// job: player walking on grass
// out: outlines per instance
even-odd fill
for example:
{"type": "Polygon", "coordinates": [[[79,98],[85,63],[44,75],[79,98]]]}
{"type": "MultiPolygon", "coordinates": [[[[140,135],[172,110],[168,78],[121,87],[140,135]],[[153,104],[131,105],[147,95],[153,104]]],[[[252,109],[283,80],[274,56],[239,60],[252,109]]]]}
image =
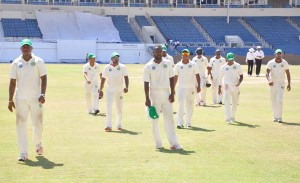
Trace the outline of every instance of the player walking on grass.
{"type": "Polygon", "coordinates": [[[191,127],[191,120],[193,112],[194,107],[195,93],[195,81],[197,84],[197,93],[201,92],[200,87],[200,77],[199,73],[198,68],[195,62],[192,62],[189,58],[190,53],[188,49],[184,49],[182,52],[182,60],[178,63],[176,65],[174,69],[175,71],[175,78],[174,85],[176,86],[178,80],[178,100],[177,121],[177,128],[181,128],[185,127],[183,126],[184,120],[183,121],[184,112],[186,115],[186,127],[189,128],[191,127]]]}
{"type": "Polygon", "coordinates": [[[241,83],[243,80],[243,74],[242,69],[240,65],[234,61],[234,54],[232,53],[228,53],[227,56],[227,64],[226,64],[222,66],[220,71],[219,88],[219,95],[223,94],[222,93],[222,86],[223,88],[225,100],[225,105],[226,123],[229,124],[235,121],[235,115],[237,108],[237,103],[238,105],[240,91],[239,87],[241,83]],[[233,105],[230,107],[231,103],[233,105]]]}
{"type": "Polygon", "coordinates": [[[85,85],[86,93],[87,107],[88,113],[92,113],[97,114],[100,112],[99,109],[99,76],[101,80],[101,76],[100,65],[94,61],[96,57],[93,53],[89,53],[87,57],[88,57],[88,63],[86,63],[83,67],[83,71],[86,82],[85,85]],[[93,106],[92,103],[92,94],[93,96],[93,106]]]}
{"type": "MultiPolygon", "coordinates": [[[[146,100],[145,104],[147,107],[154,106],[159,114],[162,110],[164,121],[164,126],[167,136],[169,142],[172,150],[182,149],[182,146],[178,144],[177,136],[175,130],[173,114],[173,109],[172,104],[174,101],[174,94],[175,96],[174,87],[174,72],[171,63],[167,61],[162,59],[162,45],[157,45],[154,49],[154,57],[145,65],[144,72],[144,88],[146,100]]],[[[160,134],[159,125],[159,119],[151,119],[153,136],[156,144],[156,148],[162,148],[162,142],[160,134]]]]}
{"type": "Polygon", "coordinates": [[[268,62],[267,66],[266,75],[267,80],[270,87],[270,92],[272,105],[273,117],[273,121],[276,122],[283,122],[282,117],[283,97],[283,95],[285,87],[285,73],[286,75],[288,80],[287,91],[291,91],[291,77],[290,75],[288,62],[282,58],[282,53],[283,53],[281,49],[277,49],[275,52],[275,58],[268,62]]]}
{"type": "Polygon", "coordinates": [[[226,60],[221,55],[221,50],[217,49],[215,53],[216,53],[216,56],[212,57],[210,60],[208,68],[208,72],[211,76],[212,82],[212,93],[213,103],[215,104],[220,103],[218,104],[222,104],[222,95],[218,95],[219,81],[219,77],[220,69],[225,63],[226,65],[226,60]]]}
{"type": "Polygon", "coordinates": [[[112,105],[114,101],[116,105],[116,120],[117,128],[118,130],[122,130],[122,120],[123,98],[123,93],[127,93],[128,91],[129,83],[128,72],[126,66],[123,64],[119,63],[119,59],[120,55],[116,52],[113,52],[111,56],[111,63],[106,65],[103,70],[102,75],[100,91],[100,98],[104,97],[103,96],[103,90],[105,82],[107,79],[106,100],[107,103],[106,108],[106,126],[105,131],[108,132],[112,130],[112,105]],[[124,88],[123,81],[123,77],[125,82],[125,86],[124,88]]]}
{"type": "Polygon", "coordinates": [[[202,48],[197,48],[196,50],[197,56],[196,56],[191,60],[197,64],[201,80],[201,92],[198,94],[196,94],[196,105],[199,106],[201,105],[206,106],[206,88],[207,76],[206,72],[208,67],[208,60],[205,56],[201,55],[203,54],[203,52],[202,48]],[[200,97],[199,95],[200,93],[200,97]]]}
{"type": "Polygon", "coordinates": [[[16,110],[16,117],[17,133],[18,143],[20,150],[20,154],[19,161],[24,161],[28,159],[28,148],[27,125],[28,114],[30,114],[32,120],[33,130],[34,143],[36,152],[39,156],[43,154],[43,147],[41,143],[42,136],[43,122],[43,105],[45,102],[45,95],[47,84],[47,77],[46,68],[43,60],[32,53],[32,42],[28,39],[23,39],[21,43],[21,50],[22,54],[12,62],[10,73],[9,98],[8,108],[12,113],[14,107],[16,110]],[[13,98],[15,90],[16,91],[15,102],[13,98]]]}

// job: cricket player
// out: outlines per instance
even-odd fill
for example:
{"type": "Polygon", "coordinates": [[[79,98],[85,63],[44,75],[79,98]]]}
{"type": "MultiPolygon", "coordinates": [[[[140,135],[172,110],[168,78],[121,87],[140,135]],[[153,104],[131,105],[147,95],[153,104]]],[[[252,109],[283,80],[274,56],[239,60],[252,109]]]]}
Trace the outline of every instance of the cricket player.
{"type": "Polygon", "coordinates": [[[222,104],[222,95],[218,95],[219,81],[219,77],[220,69],[225,63],[226,65],[226,60],[221,55],[221,50],[217,49],[215,52],[216,55],[210,59],[209,65],[208,68],[208,72],[211,76],[212,84],[212,93],[213,103],[216,104],[222,104]]]}
{"type": "Polygon", "coordinates": [[[33,49],[32,42],[28,39],[23,39],[21,43],[21,50],[22,54],[14,60],[11,66],[10,75],[9,96],[8,107],[9,111],[13,112],[13,108],[17,109],[16,110],[16,123],[18,143],[20,151],[19,161],[24,161],[28,159],[28,148],[27,125],[27,121],[29,113],[31,117],[33,128],[33,133],[35,149],[38,155],[43,155],[43,147],[41,143],[42,136],[43,122],[43,105],[45,102],[45,98],[47,83],[47,74],[45,65],[43,60],[31,53],[33,49]],[[16,95],[14,100],[14,93],[16,90],[16,95]]]}
{"type": "Polygon", "coordinates": [[[191,60],[197,64],[201,80],[201,88],[200,97],[199,94],[196,94],[196,100],[197,104],[195,105],[199,106],[201,105],[206,106],[206,92],[207,74],[206,72],[208,68],[208,60],[205,56],[201,55],[203,54],[203,52],[202,48],[197,48],[196,50],[197,56],[196,56],[191,60]]]}
{"type": "Polygon", "coordinates": [[[162,46],[163,50],[163,59],[168,60],[171,64],[173,68],[174,66],[174,60],[172,56],[167,53],[167,47],[164,45],[162,46]]]}
{"type": "Polygon", "coordinates": [[[266,77],[268,81],[268,83],[270,87],[271,100],[272,104],[273,117],[273,121],[276,122],[283,122],[282,117],[283,97],[284,90],[285,86],[285,73],[286,75],[288,80],[287,91],[291,91],[291,77],[290,75],[288,62],[282,58],[283,54],[282,50],[278,48],[275,52],[275,58],[268,62],[267,64],[266,77]]]}
{"type": "Polygon", "coordinates": [[[112,129],[112,105],[114,101],[116,105],[116,120],[117,128],[118,130],[122,130],[122,120],[123,98],[123,93],[127,93],[128,92],[129,82],[128,72],[126,66],[123,64],[119,63],[119,59],[120,55],[116,52],[111,53],[111,63],[106,65],[103,70],[102,75],[100,90],[100,98],[104,97],[103,96],[103,90],[106,79],[107,80],[106,99],[107,104],[106,111],[106,126],[105,131],[109,133],[112,129]],[[123,77],[125,82],[125,86],[124,88],[123,81],[123,77]]]}
{"type": "Polygon", "coordinates": [[[227,56],[227,64],[226,64],[222,66],[220,71],[219,86],[219,95],[223,94],[222,93],[222,85],[223,87],[224,95],[225,99],[225,103],[226,123],[229,124],[235,121],[235,115],[237,108],[237,103],[238,105],[240,91],[239,87],[241,83],[243,80],[243,74],[242,69],[240,65],[234,61],[234,54],[232,53],[228,53],[227,56]],[[232,107],[229,106],[232,104],[232,107]]]}
{"type": "MultiPolygon", "coordinates": [[[[157,44],[154,48],[154,57],[145,65],[144,72],[144,88],[146,100],[145,104],[147,107],[154,106],[159,114],[162,110],[164,121],[164,128],[166,132],[168,140],[170,144],[170,149],[174,150],[178,149],[182,149],[182,146],[178,144],[178,142],[175,130],[173,115],[173,109],[172,104],[174,101],[174,94],[175,96],[174,87],[174,72],[171,63],[167,61],[162,59],[162,46],[157,44]]],[[[160,149],[163,147],[159,128],[159,119],[151,119],[152,126],[152,130],[154,139],[156,144],[156,148],[160,149]]]]}
{"type": "Polygon", "coordinates": [[[199,73],[198,68],[195,62],[192,62],[189,58],[190,53],[188,49],[184,49],[182,52],[182,60],[178,63],[176,65],[174,69],[175,71],[175,87],[178,80],[178,100],[177,121],[177,128],[180,128],[178,129],[185,127],[183,126],[184,120],[183,121],[184,112],[186,115],[186,127],[189,128],[191,127],[191,120],[193,112],[194,107],[195,91],[195,81],[197,84],[197,93],[201,92],[200,85],[200,77],[199,73]]]}
{"type": "Polygon", "coordinates": [[[101,80],[101,74],[100,65],[94,61],[96,57],[93,53],[89,53],[87,57],[88,57],[88,63],[86,63],[83,67],[83,71],[84,77],[86,81],[85,85],[86,93],[87,107],[88,113],[92,113],[97,114],[100,112],[99,109],[99,75],[101,80]],[[93,96],[93,106],[92,103],[92,94],[93,96]]]}

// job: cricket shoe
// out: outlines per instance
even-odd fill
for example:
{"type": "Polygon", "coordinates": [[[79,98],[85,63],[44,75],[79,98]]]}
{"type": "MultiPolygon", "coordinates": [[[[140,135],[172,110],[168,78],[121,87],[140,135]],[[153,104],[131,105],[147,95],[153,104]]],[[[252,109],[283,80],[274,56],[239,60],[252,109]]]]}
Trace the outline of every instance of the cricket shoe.
{"type": "Polygon", "coordinates": [[[283,122],[282,118],[278,118],[278,123],[282,123],[283,122]]]}
{"type": "Polygon", "coordinates": [[[113,130],[109,127],[106,127],[105,130],[107,132],[109,132],[113,130]]]}
{"type": "Polygon", "coordinates": [[[182,150],[183,148],[183,146],[182,146],[178,144],[179,145],[174,145],[169,148],[172,150],[182,150]]]}
{"type": "Polygon", "coordinates": [[[36,153],[39,155],[43,155],[43,147],[39,147],[41,148],[36,149],[36,153]]]}
{"type": "Polygon", "coordinates": [[[184,126],[182,125],[177,125],[177,128],[180,129],[184,128],[184,126]]]}
{"type": "Polygon", "coordinates": [[[278,122],[278,119],[277,118],[273,118],[273,122],[278,122]]]}
{"type": "Polygon", "coordinates": [[[226,123],[229,125],[231,122],[231,120],[230,119],[226,119],[226,123]]]}
{"type": "Polygon", "coordinates": [[[19,159],[18,157],[18,161],[22,161],[23,162],[27,160],[28,160],[28,154],[22,153],[21,153],[19,159]]]}
{"type": "Polygon", "coordinates": [[[94,111],[94,113],[95,115],[99,113],[100,111],[98,109],[94,111]]]}

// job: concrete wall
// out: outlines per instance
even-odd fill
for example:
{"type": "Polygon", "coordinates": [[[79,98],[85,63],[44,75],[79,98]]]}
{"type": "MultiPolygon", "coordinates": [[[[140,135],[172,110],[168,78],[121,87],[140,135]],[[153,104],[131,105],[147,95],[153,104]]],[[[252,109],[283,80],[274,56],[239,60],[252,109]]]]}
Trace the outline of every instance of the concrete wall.
{"type": "MultiPolygon", "coordinates": [[[[145,45],[143,44],[96,44],[96,48],[89,52],[93,52],[96,50],[95,55],[96,53],[97,58],[96,60],[101,62],[108,63],[110,60],[110,56],[112,52],[117,51],[120,55],[120,62],[125,63],[145,63],[149,61],[149,55],[147,55],[145,45]]],[[[33,42],[33,53],[42,58],[43,58],[45,62],[52,62],[54,63],[68,60],[64,58],[59,58],[59,52],[57,47],[57,43],[37,43],[33,42]]],[[[13,60],[18,57],[21,53],[20,48],[20,42],[0,42],[0,62],[9,62],[13,60]]],[[[81,62],[85,61],[86,52],[85,54],[79,55],[75,55],[77,56],[69,60],[70,61],[75,60],[76,62],[81,61],[81,62]]],[[[69,54],[73,54],[77,50],[69,49],[69,54]]],[[[81,51],[81,47],[77,47],[79,53],[81,51]]]]}

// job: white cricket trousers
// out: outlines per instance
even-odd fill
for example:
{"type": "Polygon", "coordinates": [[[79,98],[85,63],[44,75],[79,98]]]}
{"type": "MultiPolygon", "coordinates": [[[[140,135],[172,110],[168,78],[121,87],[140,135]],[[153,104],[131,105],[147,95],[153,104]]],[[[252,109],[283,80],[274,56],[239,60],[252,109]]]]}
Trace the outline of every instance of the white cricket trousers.
{"type": "Polygon", "coordinates": [[[43,112],[42,108],[43,108],[42,104],[39,103],[38,98],[34,99],[16,99],[16,121],[17,133],[18,143],[20,150],[21,154],[28,154],[28,143],[27,128],[27,124],[28,114],[30,113],[33,129],[33,136],[34,144],[37,146],[34,148],[38,148],[36,147],[41,144],[42,133],[43,125],[43,112]]]}
{"type": "MultiPolygon", "coordinates": [[[[205,104],[206,100],[206,82],[207,80],[205,75],[200,75],[201,82],[200,83],[201,90],[200,93],[197,93],[196,91],[196,101],[198,105],[200,102],[204,102],[205,104]]],[[[196,84],[197,86],[197,81],[196,84]]]]}
{"type": "Polygon", "coordinates": [[[186,125],[191,126],[191,120],[194,108],[195,93],[195,89],[193,88],[180,88],[179,86],[178,91],[178,104],[177,117],[177,121],[178,125],[183,125],[184,121],[183,117],[185,112],[186,115],[186,125]]]}
{"type": "Polygon", "coordinates": [[[225,84],[223,88],[225,100],[224,99],[225,107],[226,120],[230,120],[231,118],[235,118],[235,114],[237,109],[237,105],[239,100],[239,96],[240,92],[239,87],[235,86],[236,85],[231,85],[225,84]]]}
{"type": "Polygon", "coordinates": [[[116,105],[116,122],[117,128],[122,128],[122,118],[123,100],[123,92],[115,92],[107,91],[106,94],[106,103],[107,101],[106,110],[106,127],[112,128],[112,107],[114,101],[116,105]]]}
{"type": "Polygon", "coordinates": [[[213,102],[215,103],[221,101],[222,101],[222,94],[220,95],[218,94],[219,82],[219,77],[217,76],[215,77],[213,77],[212,84],[212,94],[213,102]]]}
{"type": "Polygon", "coordinates": [[[283,99],[283,96],[285,87],[285,83],[283,82],[273,82],[273,86],[270,86],[271,101],[272,105],[273,117],[276,118],[282,118],[283,99]]]}
{"type": "Polygon", "coordinates": [[[88,112],[93,112],[95,110],[99,110],[99,103],[98,82],[94,81],[96,82],[92,82],[91,84],[85,83],[86,95],[87,104],[87,108],[88,112]],[[92,102],[92,94],[93,96],[93,105],[92,102]]]}
{"type": "Polygon", "coordinates": [[[159,128],[159,118],[162,118],[160,114],[161,110],[163,114],[164,124],[164,128],[167,135],[168,140],[170,144],[170,146],[175,146],[179,145],[178,142],[175,130],[173,114],[173,110],[172,103],[170,103],[169,98],[170,93],[168,89],[150,89],[150,95],[151,105],[155,107],[156,111],[159,115],[158,119],[151,119],[153,136],[156,144],[156,147],[162,147],[162,142],[159,128]]]}

